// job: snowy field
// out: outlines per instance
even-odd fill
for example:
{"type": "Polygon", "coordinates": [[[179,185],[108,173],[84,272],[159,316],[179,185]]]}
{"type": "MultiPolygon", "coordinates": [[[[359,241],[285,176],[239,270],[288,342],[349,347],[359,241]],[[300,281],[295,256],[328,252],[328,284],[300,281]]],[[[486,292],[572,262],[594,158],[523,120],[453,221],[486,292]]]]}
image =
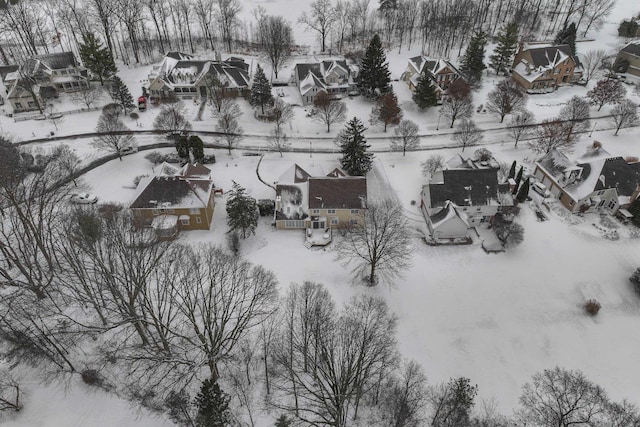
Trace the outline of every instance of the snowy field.
{"type": "MultiPolygon", "coordinates": [[[[243,256],[276,272],[283,293],[290,284],[310,280],[325,284],[338,302],[355,294],[371,292],[383,296],[399,317],[398,335],[402,356],[419,361],[431,384],[466,375],[479,386],[478,400],[496,398],[500,411],[509,416],[516,406],[522,385],[537,371],[556,366],[583,370],[589,379],[603,386],[614,401],[627,398],[640,406],[640,371],[635,368],[640,352],[640,340],[634,339],[640,317],[640,300],[631,290],[627,278],[640,264],[640,239],[632,237],[631,229],[620,225],[618,242],[605,239],[596,227],[600,218],[594,214],[568,221],[561,208],[550,212],[550,221],[538,222],[526,203],[517,219],[525,227],[525,240],[520,246],[500,255],[486,255],[478,245],[459,247],[429,247],[416,236],[412,268],[391,287],[384,285],[371,289],[351,282],[349,271],[336,262],[332,244],[325,250],[304,249],[302,232],[274,231],[268,219],[262,219],[256,235],[242,242],[243,256]],[[585,316],[581,305],[593,297],[603,305],[596,318],[585,316]]],[[[131,406],[127,402],[74,381],[66,386],[40,385],[35,375],[26,373],[28,393],[25,397],[25,409],[13,419],[2,419],[4,426],[162,427],[172,424],[131,406]]],[[[397,196],[418,235],[426,227],[416,204],[423,181],[419,164],[435,152],[449,158],[460,150],[449,148],[402,154],[388,152],[388,135],[374,125],[366,134],[376,154],[376,170],[397,196]]],[[[266,154],[260,172],[267,182],[274,181],[295,162],[305,168],[330,170],[337,166],[338,154],[313,151],[336,149],[332,139],[343,125],[335,124],[328,135],[324,125],[309,121],[302,106],[287,133],[294,138],[294,148],[313,152],[266,154]]],[[[84,177],[85,185],[103,201],[129,202],[136,191],[130,188],[135,176],[154,172],[142,152],[97,167],[84,177]]],[[[207,150],[215,153],[218,161],[212,168],[215,185],[227,191],[235,180],[255,198],[273,197],[273,191],[258,181],[255,172],[258,157],[242,156],[242,148],[229,156],[225,150],[207,150]]],[[[54,131],[58,136],[93,132],[98,112],[66,114],[57,132],[47,121],[17,122],[0,115],[0,130],[18,140],[42,138],[54,131]]],[[[406,117],[419,123],[423,148],[452,147],[452,142],[443,125],[436,135],[438,108],[422,113],[415,108],[404,82],[393,83],[406,117]]],[[[575,150],[578,155],[597,138],[612,155],[640,156],[637,128],[622,131],[615,138],[606,121],[597,119],[592,139],[584,135],[575,150]]],[[[619,22],[639,6],[632,0],[622,0],[595,41],[578,43],[579,52],[602,48],[613,53],[623,42],[614,35],[619,22]]],[[[528,106],[538,120],[553,117],[572,95],[585,95],[588,88],[570,87],[549,95],[530,96],[528,106]]],[[[534,155],[523,146],[515,150],[504,134],[488,132],[483,141],[500,162],[533,160],[534,155]]],[[[271,127],[254,119],[247,103],[242,102],[242,125],[247,136],[241,145],[251,151],[266,148],[265,138],[271,127]]],[[[226,228],[225,198],[218,198],[211,231],[182,233],[180,241],[210,241],[224,244],[226,228]]],[[[248,21],[254,6],[263,5],[272,14],[284,14],[293,24],[309,1],[266,0],[246,3],[243,15],[248,21]]],[[[136,97],[152,65],[121,69],[120,74],[136,97]]],[[[406,58],[422,53],[417,50],[388,53],[393,79],[398,79],[406,67],[406,58]]],[[[350,117],[359,116],[366,124],[372,104],[356,98],[346,100],[350,117]]],[[[66,141],[85,162],[98,156],[87,138],[66,141]]],[[[155,110],[151,108],[137,120],[127,119],[131,129],[151,129],[155,110]]],[[[317,46],[313,36],[296,23],[294,30],[297,43],[317,46]]],[[[474,120],[484,129],[498,127],[497,116],[475,114],[474,120]]],[[[480,90],[474,94],[476,104],[483,103],[495,77],[488,77],[480,90]]],[[[195,130],[215,130],[215,124],[206,111],[202,122],[192,122],[195,130]]],[[[55,106],[56,111],[78,109],[62,96],[55,106]]],[[[258,420],[258,426],[272,425],[273,413],[258,420]]],[[[156,137],[137,137],[140,145],[154,142],[156,137]]],[[[629,98],[640,103],[640,97],[627,85],[629,98]]],[[[296,103],[296,91],[288,91],[285,100],[296,103]]],[[[592,116],[607,114],[608,106],[598,113],[592,108],[592,116]]],[[[193,118],[198,106],[187,104],[193,118]]],[[[32,145],[46,149],[56,143],[32,145]]]]}

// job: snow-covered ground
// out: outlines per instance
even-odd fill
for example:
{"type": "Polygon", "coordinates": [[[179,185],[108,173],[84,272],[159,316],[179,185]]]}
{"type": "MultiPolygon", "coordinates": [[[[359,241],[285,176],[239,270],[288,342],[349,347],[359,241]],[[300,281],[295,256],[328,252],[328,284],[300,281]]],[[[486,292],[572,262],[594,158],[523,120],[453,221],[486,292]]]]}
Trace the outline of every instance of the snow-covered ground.
{"type": "MultiPolygon", "coordinates": [[[[640,314],[640,300],[630,290],[627,278],[640,263],[640,239],[630,237],[630,228],[619,227],[620,241],[610,241],[601,236],[597,215],[568,219],[563,209],[552,210],[549,221],[540,222],[526,205],[517,220],[525,227],[525,240],[520,246],[500,255],[487,255],[477,245],[461,247],[430,247],[416,237],[412,268],[391,287],[382,285],[372,289],[351,283],[349,271],[338,263],[330,245],[326,250],[308,250],[302,246],[303,234],[276,230],[263,218],[256,235],[242,242],[243,256],[276,272],[283,292],[290,283],[308,280],[324,283],[338,302],[358,293],[370,292],[383,296],[399,317],[398,336],[403,356],[417,360],[423,366],[431,384],[466,375],[479,386],[479,398],[496,398],[503,413],[510,414],[517,404],[520,388],[536,372],[556,365],[583,370],[590,379],[604,387],[615,401],[625,397],[640,405],[640,372],[634,367],[640,354],[640,341],[634,339],[640,314]],[[585,316],[581,304],[593,297],[603,305],[596,318],[585,316]]],[[[67,388],[39,384],[34,377],[28,380],[24,411],[4,423],[9,426],[162,426],[171,424],[130,406],[127,402],[73,381],[67,388]]],[[[380,126],[372,126],[366,133],[376,153],[376,167],[399,198],[415,230],[426,228],[415,202],[424,181],[418,165],[434,152],[386,153],[388,141],[380,126]]],[[[85,184],[103,201],[129,202],[135,193],[131,187],[135,176],[154,172],[142,152],[106,164],[84,176],[85,184]]],[[[218,162],[212,166],[215,185],[229,190],[234,179],[256,198],[273,197],[272,190],[257,181],[255,170],[258,159],[236,151],[230,156],[223,150],[214,150],[218,162]]],[[[57,135],[69,135],[93,131],[98,112],[66,114],[57,132],[49,121],[16,122],[1,115],[0,130],[18,140],[41,138],[55,131],[57,135]]],[[[325,125],[308,120],[304,107],[296,107],[296,118],[288,130],[296,149],[335,149],[332,139],[343,124],[334,125],[327,135],[325,125]]],[[[438,108],[422,113],[414,107],[404,82],[393,83],[406,117],[419,123],[423,147],[451,146],[451,136],[437,130],[438,108]]],[[[304,153],[266,154],[260,172],[267,182],[274,181],[295,161],[305,168],[334,169],[338,154],[304,153]]],[[[598,121],[593,137],[582,136],[575,153],[580,153],[596,138],[613,155],[640,156],[636,129],[622,130],[617,138],[605,127],[606,121],[598,121]]],[[[579,52],[600,48],[613,52],[623,44],[614,34],[619,21],[637,10],[633,1],[619,1],[609,23],[596,34],[598,40],[578,43],[579,52]]],[[[538,120],[553,117],[572,95],[585,95],[588,88],[570,87],[548,95],[531,96],[528,105],[538,120]]],[[[501,133],[488,133],[484,141],[500,162],[532,160],[534,155],[524,147],[514,148],[501,133]]],[[[253,148],[265,148],[269,125],[254,120],[247,102],[241,102],[243,129],[248,136],[241,144],[253,148]]],[[[217,198],[212,231],[183,233],[180,240],[224,242],[226,227],[224,198],[217,198]]],[[[298,0],[266,0],[247,3],[243,12],[247,20],[254,5],[262,4],[273,14],[281,13],[294,24],[303,8],[298,0]]],[[[136,97],[152,65],[123,67],[119,74],[136,97]]],[[[393,79],[399,79],[408,57],[421,53],[418,48],[387,53],[393,79]]],[[[357,116],[366,122],[372,105],[359,98],[346,99],[350,117],[357,116]]],[[[65,141],[86,161],[100,155],[91,147],[89,138],[65,141]]],[[[150,107],[138,120],[127,119],[131,129],[150,129],[156,109],[150,107]]],[[[297,43],[317,46],[314,36],[295,23],[294,30],[297,43]]],[[[498,117],[477,113],[474,118],[482,129],[497,127],[498,117]]],[[[215,130],[215,123],[207,111],[202,122],[192,122],[195,130],[215,130]]],[[[483,103],[495,77],[488,76],[482,88],[475,94],[476,104],[483,103]]],[[[53,105],[58,112],[79,108],[63,97],[53,105]]],[[[448,148],[435,151],[446,158],[459,151],[448,148]]],[[[137,137],[140,146],[155,141],[153,136],[137,137]]],[[[295,104],[296,92],[288,90],[285,99],[295,104]]],[[[197,106],[187,102],[190,117],[195,117],[197,106]]],[[[630,97],[638,102],[640,98],[628,87],[630,97]]],[[[258,425],[273,424],[266,417],[258,425]]]]}

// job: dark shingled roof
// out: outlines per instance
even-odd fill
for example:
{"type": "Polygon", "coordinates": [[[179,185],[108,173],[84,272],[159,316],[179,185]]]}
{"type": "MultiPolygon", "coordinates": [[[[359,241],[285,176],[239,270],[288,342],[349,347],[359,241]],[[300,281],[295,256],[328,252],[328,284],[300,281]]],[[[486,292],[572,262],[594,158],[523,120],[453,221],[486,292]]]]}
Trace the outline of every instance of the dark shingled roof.
{"type": "Polygon", "coordinates": [[[620,51],[639,57],[640,57],[640,42],[632,42],[628,44],[620,51]]]}
{"type": "Polygon", "coordinates": [[[309,209],[362,209],[366,208],[367,189],[365,177],[323,178],[309,178],[309,209]]]}
{"type": "Polygon", "coordinates": [[[305,79],[308,73],[311,72],[318,78],[322,78],[321,68],[320,63],[299,63],[295,65],[295,69],[299,80],[305,79]]]}
{"type": "Polygon", "coordinates": [[[528,49],[532,59],[534,67],[547,67],[553,62],[555,57],[559,51],[569,57],[572,57],[576,63],[576,65],[579,65],[579,61],[571,52],[569,45],[561,45],[545,47],[533,48],[528,49]]]}
{"type": "Polygon", "coordinates": [[[498,184],[496,169],[476,169],[470,170],[457,169],[453,170],[442,170],[444,183],[433,184],[429,184],[430,198],[432,207],[443,206],[448,199],[459,206],[480,205],[486,205],[498,200],[498,194],[508,191],[508,184],[498,184]]]}
{"type": "Polygon", "coordinates": [[[188,177],[201,177],[208,178],[211,174],[211,170],[205,166],[199,163],[193,163],[195,164],[188,163],[182,168],[181,172],[181,176],[188,177]]]}
{"type": "Polygon", "coordinates": [[[193,56],[182,52],[176,51],[172,51],[168,53],[164,56],[178,60],[188,60],[193,58],[193,56]]]}
{"type": "Polygon", "coordinates": [[[203,200],[197,194],[197,190],[201,190],[201,194],[208,194],[210,198],[210,189],[212,185],[211,180],[195,179],[187,179],[180,177],[154,177],[131,205],[130,208],[162,208],[165,203],[167,208],[175,208],[186,207],[179,204],[187,197],[197,198],[202,204],[202,206],[186,206],[189,207],[203,207],[207,205],[209,200],[203,200]]]}
{"type": "Polygon", "coordinates": [[[578,164],[578,166],[583,167],[582,180],[586,180],[592,172],[599,173],[599,177],[596,181],[593,191],[597,191],[612,188],[617,188],[618,195],[631,196],[640,182],[640,164],[636,163],[632,164],[628,164],[622,157],[613,157],[606,159],[601,171],[593,171],[590,163],[578,164]]]}
{"type": "Polygon", "coordinates": [[[178,74],[177,69],[184,69],[194,67],[195,69],[194,75],[189,83],[194,83],[196,78],[200,75],[207,61],[201,60],[180,60],[176,64],[169,74],[167,79],[174,83],[182,83],[176,80],[178,74]]]}
{"type": "Polygon", "coordinates": [[[57,53],[42,55],[35,56],[34,58],[39,60],[45,64],[49,67],[54,70],[67,68],[71,67],[75,67],[77,65],[74,54],[71,52],[60,52],[62,53],[57,53]]]}
{"type": "Polygon", "coordinates": [[[18,70],[19,66],[15,65],[9,65],[5,66],[0,66],[0,77],[4,82],[5,77],[10,73],[14,72],[18,70]]]}

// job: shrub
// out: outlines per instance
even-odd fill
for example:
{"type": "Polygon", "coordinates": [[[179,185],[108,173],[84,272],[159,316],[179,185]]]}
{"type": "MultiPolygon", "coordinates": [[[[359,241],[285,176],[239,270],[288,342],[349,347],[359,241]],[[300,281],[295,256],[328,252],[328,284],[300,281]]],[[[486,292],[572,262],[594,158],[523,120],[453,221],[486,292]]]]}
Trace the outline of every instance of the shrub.
{"type": "Polygon", "coordinates": [[[214,154],[209,154],[211,155],[204,155],[202,159],[201,158],[200,163],[205,164],[212,164],[216,163],[216,159],[214,154]]]}
{"type": "Polygon", "coordinates": [[[640,268],[638,268],[629,278],[633,286],[635,292],[639,295],[640,295],[640,268]]]}
{"type": "Polygon", "coordinates": [[[135,177],[133,181],[134,185],[135,186],[137,187],[140,182],[142,178],[150,176],[147,174],[142,174],[144,175],[139,175],[135,177]]]}
{"type": "Polygon", "coordinates": [[[261,216],[273,216],[275,209],[275,201],[271,199],[261,199],[257,202],[260,215],[261,216]]]}
{"type": "Polygon", "coordinates": [[[82,381],[86,384],[98,387],[100,387],[104,384],[104,380],[101,374],[97,370],[93,369],[86,369],[81,372],[82,381]]]}
{"type": "Polygon", "coordinates": [[[587,314],[593,316],[597,315],[601,307],[601,305],[598,301],[594,299],[590,299],[584,304],[584,308],[587,314]]]}
{"type": "Polygon", "coordinates": [[[164,160],[164,155],[156,151],[154,151],[145,155],[145,159],[146,159],[155,165],[162,163],[164,160]]]}

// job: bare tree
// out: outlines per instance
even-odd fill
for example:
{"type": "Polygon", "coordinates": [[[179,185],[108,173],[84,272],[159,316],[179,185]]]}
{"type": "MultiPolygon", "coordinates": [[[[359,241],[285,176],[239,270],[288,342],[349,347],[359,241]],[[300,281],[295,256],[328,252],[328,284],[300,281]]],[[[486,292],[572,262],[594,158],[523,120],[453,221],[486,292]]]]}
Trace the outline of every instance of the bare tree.
{"type": "Polygon", "coordinates": [[[541,154],[546,154],[555,148],[564,151],[572,151],[575,144],[575,138],[567,138],[567,127],[566,123],[556,118],[552,119],[545,119],[536,127],[535,134],[535,139],[528,142],[528,147],[535,152],[541,154]]]}
{"type": "Polygon", "coordinates": [[[565,137],[567,141],[576,139],[575,133],[586,131],[590,126],[590,119],[589,102],[583,98],[578,96],[573,96],[561,110],[560,110],[558,118],[561,120],[565,121],[565,137]]]}
{"type": "Polygon", "coordinates": [[[489,92],[487,100],[487,109],[491,112],[498,114],[501,118],[500,123],[502,123],[506,114],[511,114],[523,108],[527,100],[527,94],[516,84],[514,80],[509,78],[501,81],[493,90],[489,92]]]}
{"type": "Polygon", "coordinates": [[[121,152],[124,148],[135,144],[135,139],[133,135],[129,133],[129,129],[118,116],[109,114],[103,112],[98,120],[95,132],[99,134],[90,144],[97,149],[110,152],[116,153],[122,162],[122,156],[121,152]]]}
{"type": "Polygon", "coordinates": [[[275,127],[270,133],[268,137],[267,136],[267,141],[270,147],[279,152],[281,157],[283,157],[283,152],[289,150],[291,146],[287,136],[282,129],[275,127]]]}
{"type": "Polygon", "coordinates": [[[317,93],[314,103],[315,111],[312,118],[317,122],[322,123],[327,125],[327,132],[330,132],[330,127],[332,124],[344,121],[346,117],[347,108],[344,102],[336,100],[332,100],[331,96],[326,91],[322,91],[317,93]]]}
{"type": "Polygon", "coordinates": [[[607,16],[611,13],[615,5],[615,0],[593,0],[591,1],[582,1],[584,12],[585,10],[586,22],[587,24],[583,33],[583,38],[591,28],[600,29],[606,21],[607,16]]]}
{"type": "Polygon", "coordinates": [[[278,72],[287,62],[291,52],[291,48],[294,43],[290,24],[281,16],[269,16],[264,9],[260,8],[257,14],[258,38],[261,51],[267,58],[272,68],[276,81],[278,78],[278,72]]]}
{"type": "Polygon", "coordinates": [[[468,146],[476,145],[484,138],[478,127],[476,126],[474,121],[464,118],[461,122],[457,127],[453,137],[454,141],[461,145],[462,145],[462,152],[468,146]]]}
{"type": "Polygon", "coordinates": [[[370,287],[378,284],[378,275],[386,280],[390,280],[397,276],[401,276],[404,270],[411,266],[411,244],[406,219],[400,205],[396,202],[389,200],[384,200],[380,202],[369,203],[363,218],[346,229],[344,241],[337,249],[337,258],[346,264],[355,264],[353,271],[357,279],[364,279],[370,287]]]}
{"type": "Polygon", "coordinates": [[[584,79],[587,84],[597,73],[602,64],[603,59],[605,59],[607,55],[605,51],[601,49],[594,50],[590,50],[580,57],[584,70],[583,75],[584,79]]]}
{"type": "Polygon", "coordinates": [[[370,124],[383,123],[385,133],[389,124],[398,124],[403,116],[402,109],[399,107],[397,98],[394,93],[390,92],[379,97],[371,111],[370,120],[370,124]]]}
{"type": "Polygon", "coordinates": [[[175,102],[163,105],[157,115],[153,122],[154,129],[174,133],[188,131],[192,129],[191,123],[185,118],[186,108],[182,101],[175,102]]]}
{"type": "Polygon", "coordinates": [[[417,427],[422,426],[425,418],[424,410],[427,403],[427,381],[423,371],[419,364],[414,361],[405,361],[399,374],[390,378],[389,382],[385,386],[385,396],[382,401],[381,415],[387,425],[398,427],[417,427]]]}
{"type": "Polygon", "coordinates": [[[242,135],[243,131],[237,120],[241,113],[240,109],[236,102],[228,99],[227,102],[223,102],[216,126],[216,130],[224,134],[222,137],[227,145],[229,155],[231,155],[231,149],[233,145],[240,141],[243,137],[242,135]]]}
{"type": "Polygon", "coordinates": [[[420,144],[420,138],[418,135],[418,125],[410,120],[402,120],[394,131],[394,135],[391,139],[391,150],[402,150],[404,157],[407,150],[411,151],[417,149],[420,144]]]}
{"type": "Polygon", "coordinates": [[[20,411],[23,407],[21,400],[22,394],[24,393],[24,389],[21,384],[20,379],[18,378],[9,371],[3,368],[0,372],[0,412],[9,411],[9,410],[17,412],[20,411]]]}
{"type": "Polygon", "coordinates": [[[616,127],[615,135],[617,135],[620,129],[623,128],[637,126],[640,124],[637,108],[634,102],[626,99],[612,109],[611,113],[612,117],[612,121],[616,127]]]}
{"type": "Polygon", "coordinates": [[[294,113],[291,105],[281,99],[277,98],[273,102],[270,113],[274,125],[277,129],[281,130],[282,126],[292,121],[294,117],[294,113]]]}
{"type": "Polygon", "coordinates": [[[625,399],[621,403],[613,402],[607,402],[605,413],[603,417],[605,421],[606,425],[613,427],[640,427],[640,414],[637,406],[625,399]]]}
{"type": "Polygon", "coordinates": [[[243,8],[238,0],[217,0],[218,9],[216,11],[216,18],[220,25],[222,33],[222,40],[226,45],[228,52],[232,52],[232,43],[234,34],[233,33],[239,24],[238,15],[243,8]]]}
{"type": "Polygon", "coordinates": [[[57,165],[61,170],[61,175],[71,179],[77,188],[77,177],[79,170],[80,160],[73,150],[65,143],[54,148],[51,153],[51,156],[55,161],[54,165],[57,165]]]}
{"type": "Polygon", "coordinates": [[[532,125],[536,122],[532,112],[526,109],[522,109],[512,117],[509,123],[508,130],[509,135],[514,139],[514,147],[517,147],[518,142],[522,139],[528,137],[533,131],[532,125]]]}
{"type": "MultiPolygon", "coordinates": [[[[506,220],[503,215],[495,215],[494,219],[493,228],[499,241],[501,242],[504,248],[512,248],[520,244],[524,239],[524,228],[513,220],[509,221],[506,220]]],[[[527,179],[522,185],[528,185],[527,179]]]]}
{"type": "Polygon", "coordinates": [[[571,371],[558,367],[534,374],[531,382],[524,385],[520,399],[521,408],[518,415],[521,420],[536,425],[567,427],[575,425],[588,425],[606,410],[607,397],[603,389],[586,379],[583,373],[579,371],[571,371]]]}
{"type": "Polygon", "coordinates": [[[206,88],[208,103],[214,107],[214,116],[221,112],[224,103],[230,101],[231,97],[231,93],[227,89],[228,83],[225,79],[224,83],[214,70],[210,70],[204,78],[203,82],[206,88]]]}
{"type": "Polygon", "coordinates": [[[587,97],[591,100],[591,103],[598,106],[598,112],[606,104],[618,104],[625,98],[626,90],[618,80],[607,78],[597,82],[595,87],[587,93],[587,97]]]}
{"type": "Polygon", "coordinates": [[[97,103],[101,99],[104,94],[103,90],[99,87],[90,86],[88,89],[75,92],[71,93],[71,98],[74,103],[80,104],[84,106],[89,109],[97,103]]]}
{"type": "Polygon", "coordinates": [[[473,111],[471,88],[472,87],[461,79],[457,79],[449,86],[449,95],[442,104],[441,111],[442,116],[452,121],[450,126],[452,129],[457,118],[466,118],[470,117],[473,111]]]}
{"type": "Polygon", "coordinates": [[[436,172],[442,170],[444,167],[444,159],[442,155],[438,154],[434,154],[421,163],[423,177],[424,176],[428,178],[436,172]]]}
{"type": "Polygon", "coordinates": [[[310,4],[311,10],[310,15],[305,12],[299,17],[298,22],[306,25],[311,30],[317,32],[320,39],[322,52],[326,52],[326,38],[330,33],[333,26],[336,22],[338,18],[337,12],[331,3],[331,0],[315,0],[310,4]]]}
{"type": "Polygon", "coordinates": [[[468,378],[462,377],[455,379],[451,379],[449,382],[430,387],[427,396],[428,403],[431,409],[431,426],[436,427],[444,427],[463,426],[470,425],[470,420],[471,412],[477,392],[477,385],[471,385],[471,381],[468,378]]]}
{"type": "Polygon", "coordinates": [[[33,100],[34,104],[38,110],[40,114],[43,114],[43,107],[38,93],[36,93],[36,88],[40,88],[39,87],[37,80],[21,67],[18,70],[18,78],[16,81],[15,86],[20,89],[26,92],[30,95],[33,100]]]}

